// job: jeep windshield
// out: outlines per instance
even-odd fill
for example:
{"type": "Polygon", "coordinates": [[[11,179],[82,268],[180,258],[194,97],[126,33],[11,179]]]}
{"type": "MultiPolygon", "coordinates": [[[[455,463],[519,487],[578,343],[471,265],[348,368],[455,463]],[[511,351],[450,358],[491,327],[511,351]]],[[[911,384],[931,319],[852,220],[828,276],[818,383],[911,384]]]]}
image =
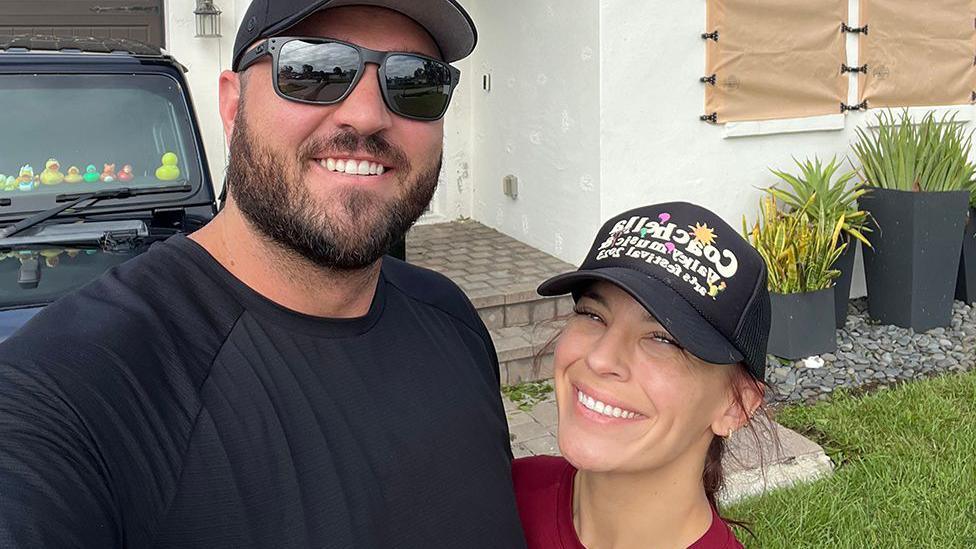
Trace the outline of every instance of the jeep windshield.
{"type": "Polygon", "coordinates": [[[126,201],[104,200],[91,210],[108,210],[115,206],[152,203],[154,207],[179,202],[199,189],[203,182],[201,157],[183,90],[175,79],[159,74],[66,74],[0,74],[0,200],[9,198],[9,205],[0,206],[0,218],[8,220],[51,208],[59,195],[84,193],[126,187],[190,186],[190,191],[133,197],[126,201]]]}

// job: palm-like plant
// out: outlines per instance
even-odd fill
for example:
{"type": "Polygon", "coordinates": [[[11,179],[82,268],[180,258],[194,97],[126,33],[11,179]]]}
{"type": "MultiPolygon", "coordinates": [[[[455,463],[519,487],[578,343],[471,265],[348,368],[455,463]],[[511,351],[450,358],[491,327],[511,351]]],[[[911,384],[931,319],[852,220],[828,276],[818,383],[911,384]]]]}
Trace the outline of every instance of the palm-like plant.
{"type": "Polygon", "coordinates": [[[951,191],[971,189],[976,168],[969,160],[973,133],[955,122],[955,114],[947,115],[936,121],[934,111],[929,111],[918,124],[914,124],[905,108],[898,121],[890,111],[881,111],[877,116],[878,126],[875,136],[862,128],[857,128],[858,141],[853,144],[854,152],[861,164],[858,173],[863,182],[868,185],[881,188],[908,191],[951,191]]]}
{"type": "Polygon", "coordinates": [[[767,193],[781,201],[793,211],[802,212],[808,222],[814,223],[824,219],[831,228],[841,219],[843,233],[860,241],[870,248],[870,244],[863,234],[871,230],[867,227],[868,213],[858,209],[857,201],[866,191],[861,184],[856,184],[848,188],[848,183],[857,176],[855,171],[842,173],[835,180],[835,176],[841,167],[835,156],[826,166],[816,155],[813,160],[801,161],[794,159],[799,171],[796,175],[781,171],[771,169],[771,172],[787,184],[789,189],[780,188],[775,185],[766,189],[767,193]]]}
{"type": "Polygon", "coordinates": [[[823,217],[812,223],[807,216],[807,209],[813,202],[812,198],[798,210],[788,213],[780,211],[773,196],[767,196],[760,201],[760,220],[749,230],[743,217],[743,234],[763,258],[767,265],[769,291],[783,294],[809,292],[830,288],[840,273],[832,267],[846,247],[847,243],[839,243],[839,238],[845,221],[843,216],[832,226],[823,217]]]}

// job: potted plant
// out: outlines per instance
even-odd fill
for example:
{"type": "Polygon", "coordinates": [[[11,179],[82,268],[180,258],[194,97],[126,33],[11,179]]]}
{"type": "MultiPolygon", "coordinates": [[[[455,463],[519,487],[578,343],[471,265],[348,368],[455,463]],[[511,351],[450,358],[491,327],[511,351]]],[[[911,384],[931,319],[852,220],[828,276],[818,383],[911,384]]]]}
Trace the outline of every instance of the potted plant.
{"type": "Polygon", "coordinates": [[[955,298],[970,304],[976,303],[976,184],[971,191],[970,205],[968,215],[968,219],[964,229],[962,252],[956,286],[955,298]]]}
{"type": "Polygon", "coordinates": [[[871,230],[867,226],[868,213],[858,208],[857,199],[866,192],[860,184],[848,185],[857,175],[852,171],[837,175],[840,165],[835,156],[826,166],[819,158],[804,161],[794,160],[800,171],[795,175],[782,171],[770,170],[789,187],[784,189],[774,185],[766,189],[768,193],[782,202],[793,211],[802,212],[810,223],[818,223],[822,218],[830,228],[840,223],[841,229],[840,237],[844,250],[832,268],[840,272],[834,286],[836,328],[842,328],[846,323],[857,241],[871,247],[864,235],[871,230]]]}
{"type": "Polygon", "coordinates": [[[831,352],[836,349],[834,282],[840,272],[833,267],[846,247],[845,243],[839,242],[843,220],[831,226],[822,215],[812,223],[807,214],[810,201],[799,209],[789,213],[780,211],[773,196],[767,196],[760,202],[760,220],[749,231],[743,218],[743,234],[762,256],[767,265],[771,307],[771,322],[768,350],[772,355],[793,360],[831,352]]]}
{"type": "Polygon", "coordinates": [[[860,165],[858,172],[863,182],[872,188],[858,201],[879,226],[870,235],[871,248],[864,251],[865,269],[870,316],[882,322],[923,331],[950,324],[954,292],[960,257],[974,167],[968,160],[973,136],[954,121],[954,116],[937,119],[930,111],[915,125],[905,110],[898,121],[889,110],[878,114],[878,129],[874,132],[859,128],[853,148],[860,165]]]}

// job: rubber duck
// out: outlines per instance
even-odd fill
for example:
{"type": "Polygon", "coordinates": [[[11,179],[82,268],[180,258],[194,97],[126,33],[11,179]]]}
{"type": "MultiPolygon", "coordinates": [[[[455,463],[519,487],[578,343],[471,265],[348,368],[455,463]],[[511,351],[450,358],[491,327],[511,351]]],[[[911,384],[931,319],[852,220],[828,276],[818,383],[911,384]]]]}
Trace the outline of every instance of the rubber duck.
{"type": "Polygon", "coordinates": [[[131,165],[125,164],[117,176],[120,182],[129,182],[134,178],[133,169],[131,165]]]}
{"type": "Polygon", "coordinates": [[[28,164],[20,168],[19,176],[15,179],[18,185],[18,189],[22,191],[28,191],[33,189],[34,185],[34,174],[32,166],[28,164]]]}
{"type": "Polygon", "coordinates": [[[63,249],[45,249],[40,252],[40,255],[45,258],[45,263],[48,267],[53,268],[57,267],[59,263],[59,256],[63,253],[63,249]]]}
{"type": "Polygon", "coordinates": [[[64,174],[60,172],[60,163],[55,159],[51,158],[45,163],[45,168],[40,175],[40,182],[45,185],[56,185],[62,183],[64,180],[64,174]]]}
{"type": "Polygon", "coordinates": [[[114,182],[116,178],[115,167],[115,163],[111,164],[104,164],[104,169],[99,179],[103,182],[114,182]]]}
{"type": "Polygon", "coordinates": [[[86,168],[86,172],[83,176],[83,180],[86,182],[94,182],[99,180],[99,174],[96,167],[90,164],[86,168]]]}
{"type": "Polygon", "coordinates": [[[70,166],[65,177],[65,183],[78,183],[83,181],[83,178],[81,174],[79,169],[75,166],[70,166]]]}
{"type": "Polygon", "coordinates": [[[163,181],[172,181],[178,179],[180,176],[180,170],[177,165],[178,163],[178,159],[177,155],[171,152],[167,152],[161,157],[162,165],[155,171],[156,178],[163,181]]]}

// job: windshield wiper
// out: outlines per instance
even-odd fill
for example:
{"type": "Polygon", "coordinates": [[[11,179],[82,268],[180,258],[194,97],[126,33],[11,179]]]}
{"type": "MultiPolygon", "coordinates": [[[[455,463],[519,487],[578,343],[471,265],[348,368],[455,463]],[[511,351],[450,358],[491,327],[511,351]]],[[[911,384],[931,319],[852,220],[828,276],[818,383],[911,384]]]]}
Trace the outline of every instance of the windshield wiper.
{"type": "Polygon", "coordinates": [[[58,216],[63,212],[78,205],[79,203],[90,200],[88,204],[75,208],[74,213],[80,212],[105,199],[123,199],[138,196],[184,192],[190,191],[192,187],[188,184],[176,186],[161,186],[138,188],[117,188],[85,193],[63,194],[55,196],[55,202],[66,202],[64,204],[45,210],[0,230],[0,238],[7,238],[45,221],[58,216]]]}

